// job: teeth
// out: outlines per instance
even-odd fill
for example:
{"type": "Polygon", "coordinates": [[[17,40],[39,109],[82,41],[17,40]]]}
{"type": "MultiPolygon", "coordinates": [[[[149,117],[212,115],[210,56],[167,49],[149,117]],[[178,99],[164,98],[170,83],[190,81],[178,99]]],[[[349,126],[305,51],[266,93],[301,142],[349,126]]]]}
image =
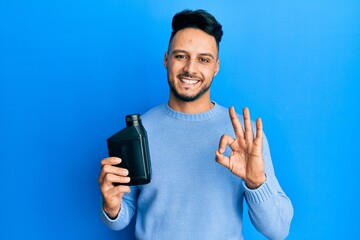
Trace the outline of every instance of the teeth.
{"type": "Polygon", "coordinates": [[[189,84],[195,84],[199,81],[197,80],[193,80],[185,79],[181,79],[182,82],[189,84]]]}

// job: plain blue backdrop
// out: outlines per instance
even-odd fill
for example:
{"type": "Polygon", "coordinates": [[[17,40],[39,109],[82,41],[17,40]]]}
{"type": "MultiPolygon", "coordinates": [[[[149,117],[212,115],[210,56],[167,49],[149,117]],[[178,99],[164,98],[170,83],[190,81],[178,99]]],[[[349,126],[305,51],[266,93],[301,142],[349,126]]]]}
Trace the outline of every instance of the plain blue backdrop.
{"type": "MultiPolygon", "coordinates": [[[[287,0],[193,1],[162,1],[80,0],[44,1],[0,0],[0,150],[1,170],[0,239],[133,239],[133,224],[121,232],[113,232],[105,227],[98,217],[99,193],[97,182],[100,160],[108,155],[105,139],[124,126],[124,115],[131,113],[144,113],[150,108],[168,100],[168,87],[162,62],[171,30],[171,21],[173,14],[185,8],[203,8],[213,13],[223,25],[224,36],[220,46],[221,69],[212,86],[212,99],[225,106],[233,105],[239,110],[245,106],[250,107],[253,118],[262,117],[265,131],[269,140],[276,173],[283,188],[292,200],[295,211],[289,239],[360,239],[360,230],[358,220],[360,214],[359,181],[359,128],[356,122],[360,113],[359,85],[360,75],[360,0],[287,0]]],[[[264,239],[252,226],[245,212],[244,234],[247,239],[264,239]]]]}

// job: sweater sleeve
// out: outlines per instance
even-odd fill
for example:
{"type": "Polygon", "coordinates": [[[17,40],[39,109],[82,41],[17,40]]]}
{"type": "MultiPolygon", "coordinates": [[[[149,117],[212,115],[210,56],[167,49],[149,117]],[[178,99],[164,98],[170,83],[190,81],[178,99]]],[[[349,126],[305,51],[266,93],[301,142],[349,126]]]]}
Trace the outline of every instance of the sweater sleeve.
{"type": "Polygon", "coordinates": [[[289,233],[290,225],[293,215],[293,208],[290,200],[281,188],[275,175],[268,144],[266,137],[264,137],[263,148],[263,155],[265,166],[266,181],[258,188],[253,190],[248,188],[243,181],[243,186],[245,190],[245,196],[248,206],[250,219],[255,228],[261,233],[269,239],[285,239],[289,233]]]}
{"type": "Polygon", "coordinates": [[[112,219],[108,217],[108,216],[102,208],[103,202],[101,198],[99,212],[102,220],[110,229],[115,230],[121,230],[125,228],[130,222],[133,216],[135,215],[137,206],[136,206],[138,191],[138,187],[135,186],[131,187],[131,191],[132,192],[124,194],[121,205],[121,209],[116,219],[112,219]]]}

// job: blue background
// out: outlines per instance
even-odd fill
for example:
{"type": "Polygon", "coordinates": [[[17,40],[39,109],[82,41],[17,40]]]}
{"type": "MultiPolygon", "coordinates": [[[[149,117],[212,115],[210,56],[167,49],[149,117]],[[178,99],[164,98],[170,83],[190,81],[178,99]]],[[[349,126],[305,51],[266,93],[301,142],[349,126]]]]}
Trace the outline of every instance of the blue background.
{"type": "MultiPolygon", "coordinates": [[[[269,140],[277,176],[283,188],[292,200],[295,211],[289,239],[360,239],[359,216],[359,156],[358,151],[360,130],[356,122],[360,112],[359,90],[360,68],[360,1],[352,0],[234,1],[161,1],[82,0],[44,1],[0,0],[0,148],[1,170],[0,239],[133,239],[133,224],[122,232],[114,232],[106,228],[98,218],[99,192],[97,182],[100,160],[107,155],[105,139],[124,126],[124,114],[142,112],[168,99],[168,87],[162,62],[171,30],[170,25],[173,14],[185,8],[203,8],[213,13],[223,25],[224,35],[220,48],[221,69],[213,84],[212,99],[225,106],[233,105],[239,110],[245,106],[250,107],[253,118],[262,117],[266,134],[269,140]]],[[[247,239],[263,239],[251,225],[245,212],[244,234],[247,239]]]]}

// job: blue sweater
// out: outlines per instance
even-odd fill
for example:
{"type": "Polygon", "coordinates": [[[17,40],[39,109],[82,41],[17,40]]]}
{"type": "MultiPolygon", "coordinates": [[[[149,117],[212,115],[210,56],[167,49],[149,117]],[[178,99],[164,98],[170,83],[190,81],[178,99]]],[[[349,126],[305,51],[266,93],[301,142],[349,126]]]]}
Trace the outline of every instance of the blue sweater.
{"type": "MultiPolygon", "coordinates": [[[[208,112],[197,114],[186,114],[175,111],[165,104],[154,108],[142,116],[142,122],[148,134],[152,165],[152,179],[150,184],[131,187],[131,193],[124,195],[119,216],[114,220],[109,219],[101,208],[100,214],[103,220],[111,229],[118,230],[125,228],[129,223],[132,217],[136,214],[136,239],[160,240],[193,239],[215,240],[242,239],[243,201],[247,202],[251,221],[257,230],[270,239],[283,239],[287,236],[293,214],[293,209],[289,199],[282,190],[275,176],[268,145],[265,137],[263,144],[263,154],[267,179],[258,189],[252,190],[247,188],[243,181],[215,161],[215,151],[217,150],[220,138],[224,133],[234,137],[234,133],[227,109],[217,104],[208,112]]],[[[227,154],[230,154],[229,148],[227,154]]]]}

